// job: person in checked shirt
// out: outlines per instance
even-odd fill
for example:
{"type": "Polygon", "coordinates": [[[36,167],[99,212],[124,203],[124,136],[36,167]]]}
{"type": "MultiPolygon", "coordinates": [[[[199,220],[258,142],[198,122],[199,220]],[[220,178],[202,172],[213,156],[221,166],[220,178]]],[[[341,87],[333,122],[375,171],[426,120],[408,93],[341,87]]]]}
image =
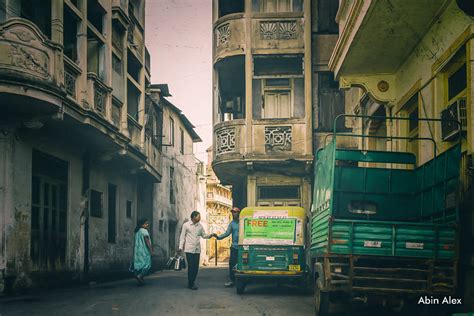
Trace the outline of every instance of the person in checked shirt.
{"type": "Polygon", "coordinates": [[[212,237],[216,237],[216,234],[206,234],[206,233],[201,223],[199,223],[200,219],[200,213],[197,211],[193,211],[191,214],[191,220],[183,224],[179,242],[179,248],[178,252],[182,252],[184,248],[188,267],[188,288],[193,290],[197,290],[198,288],[195,283],[199,268],[200,256],[201,251],[200,244],[200,238],[208,239],[212,237]]]}
{"type": "Polygon", "coordinates": [[[229,269],[229,274],[230,282],[225,283],[225,287],[230,287],[234,286],[235,282],[235,273],[234,268],[237,263],[238,259],[238,249],[239,227],[239,221],[240,209],[234,206],[231,211],[233,220],[229,224],[226,232],[216,237],[218,241],[219,240],[223,239],[231,235],[232,241],[230,250],[229,269]]]}

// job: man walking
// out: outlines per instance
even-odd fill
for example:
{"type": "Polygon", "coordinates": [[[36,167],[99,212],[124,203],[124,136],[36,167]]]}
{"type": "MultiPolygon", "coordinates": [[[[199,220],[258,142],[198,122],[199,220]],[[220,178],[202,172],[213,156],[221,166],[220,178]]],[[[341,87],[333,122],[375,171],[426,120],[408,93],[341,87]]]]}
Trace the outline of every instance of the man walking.
{"type": "Polygon", "coordinates": [[[195,281],[198,273],[199,267],[201,249],[200,246],[200,238],[208,239],[217,236],[214,234],[207,235],[201,223],[199,223],[200,219],[200,213],[197,211],[193,211],[191,214],[191,220],[183,224],[182,230],[180,235],[179,248],[178,252],[182,252],[184,248],[184,250],[188,266],[188,288],[193,290],[197,290],[199,288],[195,285],[195,281]]]}
{"type": "Polygon", "coordinates": [[[225,283],[225,287],[230,287],[234,286],[235,282],[235,276],[234,267],[237,263],[238,257],[238,247],[239,225],[239,221],[240,209],[236,207],[231,209],[233,220],[229,224],[226,232],[216,237],[220,240],[225,238],[232,234],[232,244],[230,249],[229,270],[229,274],[230,282],[225,283]]]}

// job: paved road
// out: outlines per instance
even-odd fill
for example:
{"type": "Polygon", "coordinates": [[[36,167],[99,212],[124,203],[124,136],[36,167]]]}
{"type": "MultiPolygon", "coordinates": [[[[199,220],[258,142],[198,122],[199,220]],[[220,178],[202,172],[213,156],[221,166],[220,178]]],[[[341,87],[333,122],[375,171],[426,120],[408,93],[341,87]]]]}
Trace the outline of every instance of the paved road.
{"type": "Polygon", "coordinates": [[[17,299],[0,299],[0,316],[21,315],[149,315],[286,315],[290,313],[294,315],[312,315],[312,296],[303,296],[289,287],[274,288],[270,286],[264,287],[252,286],[247,289],[245,295],[239,296],[235,293],[235,289],[224,288],[228,270],[223,267],[217,268],[201,268],[196,282],[199,286],[199,290],[195,291],[186,288],[187,283],[186,272],[165,271],[156,273],[148,277],[144,286],[138,286],[135,279],[131,279],[101,284],[86,288],[64,290],[60,291],[49,291],[40,295],[29,296],[17,299]]]}
{"type": "MultiPolygon", "coordinates": [[[[245,294],[240,296],[235,293],[235,289],[224,288],[222,284],[226,281],[227,269],[221,267],[201,268],[197,282],[200,287],[196,292],[186,288],[186,272],[165,271],[155,273],[146,279],[147,284],[139,287],[134,279],[130,279],[96,285],[88,287],[56,291],[47,291],[39,294],[15,298],[0,298],[0,316],[21,315],[64,315],[68,316],[77,315],[131,315],[135,316],[150,315],[258,315],[262,316],[267,315],[313,315],[313,300],[312,296],[300,294],[294,288],[284,286],[278,287],[270,285],[262,286],[247,286],[245,294]]],[[[362,315],[382,315],[387,316],[392,314],[385,310],[362,308],[356,309],[346,306],[336,306],[331,316],[362,315]]],[[[401,315],[407,316],[406,312],[401,315]]]]}

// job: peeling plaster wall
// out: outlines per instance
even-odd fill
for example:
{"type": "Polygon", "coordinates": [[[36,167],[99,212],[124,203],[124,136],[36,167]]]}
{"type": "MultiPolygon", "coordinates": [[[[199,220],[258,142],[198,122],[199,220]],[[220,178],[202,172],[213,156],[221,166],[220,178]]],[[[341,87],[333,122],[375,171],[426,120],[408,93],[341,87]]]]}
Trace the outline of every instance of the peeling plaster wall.
{"type": "Polygon", "coordinates": [[[91,272],[96,272],[105,270],[112,271],[127,270],[131,260],[133,251],[134,231],[136,224],[137,185],[136,176],[127,174],[121,174],[118,168],[113,169],[113,166],[107,167],[103,165],[95,165],[91,168],[90,183],[91,189],[99,191],[103,193],[103,213],[101,218],[91,216],[89,220],[89,258],[91,272]],[[108,243],[108,185],[109,183],[117,186],[116,215],[116,238],[115,243],[108,243]],[[127,201],[132,201],[132,217],[127,219],[126,212],[127,201]]]}
{"type": "MultiPolygon", "coordinates": [[[[3,133],[0,142],[0,226],[2,230],[0,250],[0,270],[5,269],[5,277],[29,278],[32,272],[46,272],[33,264],[30,258],[31,230],[32,153],[34,149],[68,162],[68,194],[66,264],[55,272],[74,272],[78,275],[82,273],[84,260],[84,201],[82,197],[82,182],[83,150],[80,146],[76,146],[65,138],[56,137],[54,143],[49,130],[27,130],[23,129],[12,133],[3,133]]],[[[90,217],[89,235],[90,271],[95,272],[127,270],[131,259],[133,243],[133,233],[136,223],[136,190],[137,184],[136,175],[122,174],[122,170],[116,166],[107,167],[102,164],[93,164],[91,171],[91,188],[103,192],[103,218],[90,217]],[[108,209],[107,190],[108,183],[117,184],[116,232],[116,243],[108,243],[108,209]],[[126,200],[132,201],[132,218],[126,218],[126,200]]]]}
{"type": "MultiPolygon", "coordinates": [[[[396,97],[398,101],[405,95],[416,82],[421,79],[421,86],[429,82],[433,77],[432,67],[448,49],[461,34],[474,22],[472,18],[460,11],[453,0],[451,3],[422,39],[409,57],[400,68],[396,75],[396,97]]],[[[446,106],[442,92],[443,86],[443,80],[439,77],[432,80],[421,92],[424,105],[419,108],[420,117],[432,117],[439,118],[441,110],[446,106]]],[[[431,159],[433,149],[431,143],[423,141],[420,145],[420,164],[431,159]]],[[[427,124],[420,122],[420,137],[431,137],[427,124]]],[[[431,127],[436,139],[440,139],[440,128],[431,127]]],[[[450,144],[439,144],[441,150],[446,150],[450,144]]],[[[398,108],[394,108],[394,113],[398,112],[398,108]]]]}
{"type": "Polygon", "coordinates": [[[175,126],[175,139],[174,146],[169,146],[163,147],[163,161],[162,178],[161,183],[155,184],[154,201],[154,222],[153,229],[155,257],[159,264],[163,264],[168,257],[173,255],[179,244],[179,237],[183,223],[190,219],[190,215],[193,210],[205,211],[205,204],[201,207],[197,205],[201,200],[198,196],[199,191],[196,160],[193,151],[193,142],[176,113],[165,107],[163,116],[164,118],[164,124],[163,128],[164,134],[165,144],[169,144],[169,129],[170,116],[173,118],[175,126]],[[170,167],[174,168],[174,189],[175,201],[174,205],[170,203],[170,167]],[[185,143],[184,150],[184,154],[180,154],[180,127],[184,132],[184,137],[185,143]],[[176,228],[174,236],[170,236],[170,223],[176,223],[176,228]],[[174,238],[176,249],[169,249],[170,245],[170,238],[174,238]]]}
{"type": "Polygon", "coordinates": [[[82,247],[80,209],[82,177],[82,161],[75,157],[81,157],[81,149],[75,147],[60,139],[54,143],[50,143],[48,132],[43,130],[17,130],[6,136],[6,141],[2,143],[2,149],[6,152],[1,157],[0,166],[7,168],[6,176],[2,181],[3,192],[5,192],[5,199],[2,206],[2,214],[4,221],[2,226],[5,238],[5,246],[6,276],[23,276],[31,272],[38,271],[39,268],[34,266],[30,258],[31,228],[31,205],[32,153],[33,149],[47,153],[69,163],[68,178],[67,245],[66,254],[66,263],[63,268],[70,271],[81,271],[83,259],[82,247]]]}

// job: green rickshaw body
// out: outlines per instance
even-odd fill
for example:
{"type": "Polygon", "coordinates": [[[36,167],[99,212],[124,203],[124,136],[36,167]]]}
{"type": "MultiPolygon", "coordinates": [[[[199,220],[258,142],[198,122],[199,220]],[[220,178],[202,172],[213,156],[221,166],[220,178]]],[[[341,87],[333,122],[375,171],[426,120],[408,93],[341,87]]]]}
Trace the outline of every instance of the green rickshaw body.
{"type": "Polygon", "coordinates": [[[272,280],[287,281],[293,280],[302,281],[309,270],[306,264],[305,247],[305,231],[307,219],[305,211],[302,207],[248,207],[241,210],[239,221],[239,239],[238,262],[236,270],[236,277],[238,282],[247,284],[256,281],[272,280]]]}

